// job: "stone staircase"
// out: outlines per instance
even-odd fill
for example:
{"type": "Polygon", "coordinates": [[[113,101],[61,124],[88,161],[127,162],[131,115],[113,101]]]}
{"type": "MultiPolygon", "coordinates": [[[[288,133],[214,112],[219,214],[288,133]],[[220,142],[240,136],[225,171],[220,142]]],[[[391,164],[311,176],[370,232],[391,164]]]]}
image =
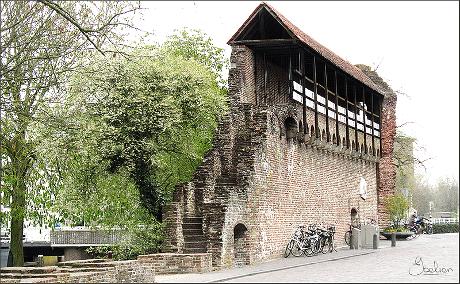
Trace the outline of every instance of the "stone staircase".
{"type": "Polygon", "coordinates": [[[182,227],[184,239],[184,244],[183,253],[206,253],[207,249],[207,244],[205,238],[203,234],[203,218],[198,216],[187,216],[183,218],[182,227]]]}

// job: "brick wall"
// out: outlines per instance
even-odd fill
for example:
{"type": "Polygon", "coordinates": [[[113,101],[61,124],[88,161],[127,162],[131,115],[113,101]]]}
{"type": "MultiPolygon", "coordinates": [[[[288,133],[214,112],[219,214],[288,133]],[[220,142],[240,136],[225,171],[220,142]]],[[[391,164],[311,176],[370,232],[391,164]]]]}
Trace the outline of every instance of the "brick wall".
{"type": "MultiPolygon", "coordinates": [[[[287,90],[286,76],[281,67],[258,55],[245,47],[233,45],[229,79],[230,113],[223,118],[217,129],[212,149],[205,157],[190,183],[178,187],[174,196],[174,206],[177,213],[181,207],[185,213],[203,216],[203,233],[207,241],[207,251],[212,257],[212,266],[225,267],[246,263],[253,263],[281,256],[286,244],[297,225],[315,223],[332,224],[336,226],[336,244],[344,245],[343,237],[351,218],[350,211],[355,207],[361,220],[385,218],[381,211],[381,201],[385,195],[391,193],[392,169],[387,160],[378,157],[348,148],[341,143],[336,145],[314,137],[314,131],[305,136],[298,132],[293,138],[287,139],[285,121],[289,117],[295,120],[297,132],[299,123],[302,119],[302,106],[289,98],[287,90]],[[367,199],[362,199],[358,191],[361,176],[367,181],[367,199]],[[235,228],[244,226],[247,230],[243,236],[235,235],[235,228]],[[269,70],[266,77],[261,70],[261,64],[265,64],[269,70]]],[[[391,126],[382,125],[382,135],[386,135],[382,141],[383,154],[388,156],[392,147],[391,126]]],[[[179,218],[173,217],[167,228],[175,242],[180,243],[181,223],[179,218]]],[[[383,119],[383,123],[391,124],[395,117],[391,115],[395,102],[387,97],[382,111],[388,120],[383,119]]],[[[314,125],[314,112],[308,109],[307,122],[309,127],[314,125]]],[[[325,115],[318,116],[320,134],[325,128],[325,115]]],[[[345,137],[346,126],[342,123],[338,125],[340,138],[345,137]]],[[[364,135],[361,131],[358,135],[358,143],[362,144],[364,135]]],[[[354,130],[350,130],[350,147],[354,137],[354,130]]],[[[329,124],[335,129],[334,120],[330,119],[329,124]]],[[[381,147],[376,139],[376,148],[381,147]]]]}
{"type": "Polygon", "coordinates": [[[58,264],[63,267],[52,266],[50,267],[13,267],[1,268],[2,282],[9,283],[102,283],[154,283],[155,268],[152,263],[134,260],[122,261],[86,260],[82,261],[67,262],[58,264]]]}
{"type": "Polygon", "coordinates": [[[145,264],[149,267],[153,267],[156,275],[161,274],[188,273],[199,273],[208,272],[212,270],[212,263],[211,254],[206,253],[184,254],[164,253],[158,254],[142,255],[137,258],[140,264],[145,264]]]}

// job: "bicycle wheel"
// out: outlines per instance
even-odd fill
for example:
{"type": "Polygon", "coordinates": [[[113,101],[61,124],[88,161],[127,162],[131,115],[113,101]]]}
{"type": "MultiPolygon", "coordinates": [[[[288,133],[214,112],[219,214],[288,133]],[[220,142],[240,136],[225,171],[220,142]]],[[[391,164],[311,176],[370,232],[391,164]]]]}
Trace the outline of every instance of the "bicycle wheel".
{"type": "Polygon", "coordinates": [[[331,246],[330,239],[328,238],[326,238],[322,241],[323,243],[321,247],[321,252],[324,254],[328,253],[326,252],[331,252],[331,246]]]}
{"type": "Polygon", "coordinates": [[[427,233],[429,234],[433,234],[433,226],[431,225],[429,225],[427,229],[427,233]]]}
{"type": "Polygon", "coordinates": [[[303,252],[301,247],[301,243],[299,241],[295,241],[293,246],[291,252],[293,256],[297,257],[301,256],[303,252]]]}
{"type": "Polygon", "coordinates": [[[316,241],[313,239],[309,240],[308,239],[306,246],[304,250],[304,254],[309,257],[313,255],[314,253],[314,248],[316,245],[316,241]]]}
{"type": "Polygon", "coordinates": [[[292,249],[294,246],[295,242],[294,240],[290,240],[286,247],[284,254],[285,259],[286,258],[291,254],[292,250],[292,249]]]}
{"type": "Polygon", "coordinates": [[[351,240],[351,231],[347,231],[345,234],[344,239],[345,237],[345,241],[348,246],[350,246],[351,240]]]}

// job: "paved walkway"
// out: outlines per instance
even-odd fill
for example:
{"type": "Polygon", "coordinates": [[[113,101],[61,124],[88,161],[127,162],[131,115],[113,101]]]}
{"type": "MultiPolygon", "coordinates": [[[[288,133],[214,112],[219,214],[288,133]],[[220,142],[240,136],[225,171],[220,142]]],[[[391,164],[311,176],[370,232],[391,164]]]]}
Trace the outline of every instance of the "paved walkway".
{"type": "Polygon", "coordinates": [[[241,268],[226,269],[208,273],[198,274],[157,275],[154,280],[159,283],[238,282],[431,282],[459,282],[459,266],[458,253],[459,243],[458,234],[443,234],[441,235],[423,235],[413,240],[407,241],[398,241],[396,247],[392,247],[389,241],[380,241],[379,250],[366,249],[360,250],[340,249],[336,252],[329,254],[323,254],[311,257],[293,257],[278,259],[255,265],[246,266],[241,268]],[[424,272],[422,266],[426,267],[424,272]]]}

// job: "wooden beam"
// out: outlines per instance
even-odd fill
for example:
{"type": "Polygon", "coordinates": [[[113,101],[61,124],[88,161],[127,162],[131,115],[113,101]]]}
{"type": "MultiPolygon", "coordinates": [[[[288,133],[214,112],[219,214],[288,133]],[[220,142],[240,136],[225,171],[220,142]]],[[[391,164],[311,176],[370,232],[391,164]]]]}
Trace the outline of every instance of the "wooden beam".
{"type": "Polygon", "coordinates": [[[346,115],[345,113],[346,123],[346,146],[348,150],[350,147],[349,130],[349,124],[348,107],[349,103],[348,102],[348,80],[346,76],[345,77],[345,95],[346,105],[345,109],[346,115]]]}
{"type": "Polygon", "coordinates": [[[371,108],[372,114],[371,119],[371,123],[372,129],[371,127],[372,134],[371,132],[372,142],[372,155],[375,156],[375,146],[374,135],[375,137],[374,130],[374,113],[373,115],[374,107],[374,96],[372,92],[371,95],[371,108]]]}
{"type": "Polygon", "coordinates": [[[324,63],[324,69],[325,95],[325,105],[326,125],[326,142],[328,142],[330,141],[329,130],[329,121],[328,108],[329,110],[328,103],[328,97],[327,78],[327,65],[328,64],[324,63]]]}
{"type": "Polygon", "coordinates": [[[307,118],[306,113],[306,102],[305,83],[305,52],[302,50],[301,50],[299,66],[301,70],[301,74],[302,94],[302,100],[303,108],[302,106],[303,116],[303,126],[304,134],[308,133],[307,132],[307,126],[306,122],[307,118]]]}
{"type": "Polygon", "coordinates": [[[363,85],[362,88],[362,98],[363,102],[362,106],[363,122],[364,140],[364,149],[365,147],[364,153],[366,154],[368,152],[367,147],[366,138],[367,134],[366,127],[366,119],[365,102],[365,89],[363,85]]]}
{"type": "Polygon", "coordinates": [[[254,46],[272,46],[270,45],[276,46],[280,46],[288,44],[290,45],[294,45],[298,43],[297,40],[293,39],[255,39],[251,40],[244,40],[234,41],[233,44],[243,45],[254,46]]]}
{"type": "Polygon", "coordinates": [[[289,50],[289,68],[288,72],[289,86],[289,93],[293,99],[293,93],[294,95],[293,88],[293,82],[292,65],[292,57],[291,50],[289,50]]]}
{"type": "Polygon", "coordinates": [[[379,134],[380,144],[379,142],[380,150],[380,156],[382,156],[382,127],[383,121],[382,117],[383,109],[383,97],[380,97],[380,107],[379,105],[380,113],[380,119],[379,130],[379,134]]]}
{"type": "Polygon", "coordinates": [[[318,138],[319,138],[318,119],[317,99],[317,83],[316,64],[316,56],[313,56],[313,68],[314,86],[314,99],[315,117],[315,137],[318,138]]]}
{"type": "Polygon", "coordinates": [[[267,98],[266,89],[268,76],[267,72],[266,59],[266,53],[264,53],[263,56],[263,60],[264,76],[264,89],[263,93],[264,95],[263,100],[265,106],[267,103],[267,98]]]}
{"type": "Polygon", "coordinates": [[[335,90],[335,106],[336,124],[336,144],[337,146],[340,145],[339,132],[339,124],[338,105],[338,87],[337,72],[338,71],[334,70],[334,74],[335,90]]]}
{"type": "Polygon", "coordinates": [[[357,108],[358,110],[357,103],[357,95],[356,84],[353,85],[354,95],[354,99],[355,109],[354,113],[355,129],[355,149],[358,153],[359,151],[358,134],[357,114],[357,108]]]}

